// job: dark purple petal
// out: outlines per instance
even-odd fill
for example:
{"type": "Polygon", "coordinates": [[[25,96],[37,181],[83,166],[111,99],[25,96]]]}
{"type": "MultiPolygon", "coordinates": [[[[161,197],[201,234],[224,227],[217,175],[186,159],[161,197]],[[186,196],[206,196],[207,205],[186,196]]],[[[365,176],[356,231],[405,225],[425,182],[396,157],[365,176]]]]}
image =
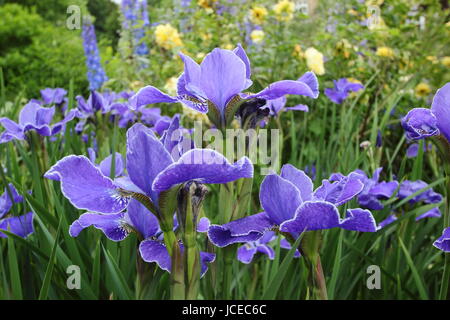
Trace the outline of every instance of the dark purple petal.
{"type": "Polygon", "coordinates": [[[288,180],[277,175],[268,175],[262,182],[260,190],[260,202],[263,208],[273,222],[278,225],[285,221],[293,218],[296,211],[302,202],[300,191],[293,183],[288,180]]]}
{"type": "Polygon", "coordinates": [[[432,113],[430,109],[422,108],[416,108],[409,111],[407,115],[403,119],[402,117],[401,123],[406,132],[407,138],[414,140],[421,139],[439,134],[439,129],[438,129],[436,116],[432,113]]]}
{"type": "MultiPolygon", "coordinates": [[[[111,155],[106,158],[100,163],[99,167],[103,175],[109,177],[111,174],[112,159],[112,155],[111,155]]],[[[123,159],[121,154],[116,152],[115,161],[115,172],[114,177],[118,177],[118,176],[122,175],[124,167],[123,164],[123,159]]]]}
{"type": "Polygon", "coordinates": [[[261,237],[258,241],[259,244],[266,244],[276,239],[276,236],[274,231],[268,231],[264,233],[263,237],[261,237]]]}
{"type": "Polygon", "coordinates": [[[354,231],[367,232],[377,232],[377,227],[376,222],[372,215],[370,211],[361,209],[349,209],[347,211],[345,219],[341,220],[340,227],[343,229],[354,231]]]}
{"type": "Polygon", "coordinates": [[[445,252],[450,252],[450,228],[448,228],[444,230],[442,236],[437,239],[433,244],[435,247],[445,252]]]}
{"type": "Polygon", "coordinates": [[[289,80],[284,80],[273,83],[258,93],[253,95],[248,96],[247,99],[258,98],[269,100],[276,99],[286,95],[298,95],[305,96],[313,98],[317,98],[317,93],[313,92],[310,86],[305,83],[301,81],[289,80]]]}
{"type": "Polygon", "coordinates": [[[159,241],[155,240],[145,240],[140,243],[139,248],[140,254],[143,260],[147,262],[155,262],[162,269],[168,272],[172,271],[171,270],[171,259],[167,249],[164,244],[159,241]]]}
{"type": "Polygon", "coordinates": [[[151,197],[154,202],[157,203],[158,193],[152,189],[152,184],[159,173],[162,171],[172,163],[172,158],[163,145],[154,135],[151,130],[141,124],[136,124],[127,131],[127,170],[130,178],[133,183],[151,197]]]}
{"type": "Polygon", "coordinates": [[[8,188],[9,186],[9,191],[11,192],[12,198],[10,196],[6,187],[4,190],[4,192],[0,197],[0,219],[9,212],[14,203],[18,203],[23,201],[23,197],[19,195],[16,189],[12,183],[9,183],[8,188]]]}
{"type": "Polygon", "coordinates": [[[441,213],[439,209],[439,208],[436,207],[418,216],[415,220],[418,221],[425,218],[437,218],[441,217],[441,213]]]}
{"type": "Polygon", "coordinates": [[[117,213],[123,210],[127,205],[127,200],[123,198],[119,195],[117,186],[108,178],[103,175],[100,170],[93,165],[87,157],[83,156],[75,156],[71,155],[64,158],[57,162],[44,176],[46,178],[61,181],[61,190],[65,197],[77,208],[100,213],[117,213]]]}
{"type": "Polygon", "coordinates": [[[281,177],[290,181],[296,186],[300,193],[302,201],[308,201],[312,199],[313,193],[313,183],[310,177],[306,175],[304,171],[300,170],[289,164],[287,164],[282,167],[281,172],[281,177]]]}
{"type": "MultiPolygon", "coordinates": [[[[280,247],[284,249],[289,250],[293,247],[292,246],[284,237],[280,242],[280,247]]],[[[294,252],[294,257],[297,258],[301,256],[300,252],[297,248],[295,254],[294,252]]]]}
{"type": "Polygon", "coordinates": [[[23,133],[23,129],[20,125],[13,121],[7,118],[0,118],[0,124],[5,128],[7,133],[12,136],[17,137],[17,139],[23,140],[25,138],[23,133]]]}
{"type": "Polygon", "coordinates": [[[192,149],[182,155],[178,161],[172,164],[162,171],[155,179],[153,183],[153,190],[160,192],[167,190],[178,184],[193,180],[207,184],[214,184],[227,183],[242,178],[253,178],[253,165],[247,157],[243,158],[231,165],[224,156],[214,150],[208,149],[192,149]]]}
{"type": "Polygon", "coordinates": [[[333,102],[337,104],[341,104],[347,98],[348,94],[344,92],[339,91],[331,88],[325,88],[324,92],[327,97],[333,102]]]}
{"type": "Polygon", "coordinates": [[[204,217],[202,217],[199,221],[197,225],[197,232],[204,233],[208,232],[210,225],[210,220],[208,218],[204,217]]]}
{"type": "Polygon", "coordinates": [[[314,73],[309,71],[310,72],[307,72],[301,77],[296,81],[299,81],[305,83],[311,90],[313,94],[312,98],[317,98],[319,95],[319,83],[317,78],[315,74],[314,73]]]}
{"type": "Polygon", "coordinates": [[[230,99],[245,89],[247,85],[246,68],[245,63],[234,53],[232,51],[216,48],[206,56],[201,64],[201,74],[200,78],[201,84],[201,88],[206,97],[217,106],[221,113],[230,99]]]}
{"type": "Polygon", "coordinates": [[[432,107],[431,109],[436,119],[436,123],[437,127],[449,142],[450,140],[450,82],[449,82],[437,91],[437,92],[433,99],[432,107]]]}
{"type": "Polygon", "coordinates": [[[245,244],[241,246],[240,246],[237,251],[237,259],[241,262],[245,264],[250,264],[253,259],[257,251],[257,248],[254,246],[250,244],[245,244]]]}
{"type": "Polygon", "coordinates": [[[36,103],[30,102],[24,106],[19,115],[19,124],[24,127],[28,125],[30,127],[38,127],[46,125],[49,125],[54,115],[55,111],[55,107],[49,108],[45,108],[36,103]]]}
{"type": "MultiPolygon", "coordinates": [[[[21,216],[15,216],[0,220],[0,229],[6,230],[23,238],[27,237],[30,234],[34,232],[33,221],[33,211],[28,213],[21,216]]],[[[0,232],[0,237],[6,238],[7,236],[0,232]]]]}
{"type": "Polygon", "coordinates": [[[201,250],[200,254],[201,266],[201,276],[202,278],[207,271],[208,269],[208,264],[214,262],[216,257],[217,256],[213,253],[203,252],[201,250]]]}
{"type": "Polygon", "coordinates": [[[369,192],[375,196],[379,198],[389,199],[394,193],[397,189],[399,185],[398,181],[384,182],[385,181],[378,183],[373,187],[371,188],[369,192]]]}
{"type": "Polygon", "coordinates": [[[152,86],[147,86],[140,89],[133,97],[129,99],[129,105],[132,110],[135,110],[140,107],[148,104],[163,103],[174,103],[178,102],[178,99],[170,96],[162,92],[158,89],[152,86]]]}
{"type": "Polygon", "coordinates": [[[204,98],[205,95],[201,88],[201,68],[193,59],[186,55],[179,53],[180,56],[184,63],[184,71],[183,75],[179,78],[178,87],[178,95],[184,96],[186,95],[195,97],[200,98],[204,98]]]}
{"type": "Polygon", "coordinates": [[[274,249],[264,244],[259,244],[257,247],[257,251],[262,253],[268,256],[269,259],[272,260],[275,258],[275,254],[274,249]]]}
{"type": "Polygon", "coordinates": [[[298,209],[293,219],[286,221],[280,225],[280,230],[284,232],[288,232],[292,234],[298,234],[307,231],[328,229],[340,226],[340,217],[336,206],[331,203],[323,201],[319,201],[315,202],[311,201],[306,201],[298,209]]]}
{"type": "Polygon", "coordinates": [[[109,214],[100,214],[88,212],[88,213],[83,214],[76,220],[72,224],[69,229],[69,234],[73,237],[77,237],[83,229],[92,226],[100,230],[104,233],[107,238],[113,241],[122,241],[128,236],[129,232],[127,229],[125,219],[125,213],[109,214]]]}
{"type": "Polygon", "coordinates": [[[152,213],[143,205],[139,201],[132,199],[129,203],[125,217],[125,219],[129,225],[131,225],[137,231],[141,234],[142,238],[146,239],[155,236],[158,232],[159,228],[159,224],[156,216],[152,213]]]}
{"type": "Polygon", "coordinates": [[[363,190],[364,185],[361,181],[361,176],[357,173],[353,172],[346,176],[339,181],[331,183],[327,180],[324,180],[321,187],[318,188],[314,193],[314,199],[320,200],[327,201],[339,206],[351,200],[363,190]]]}
{"type": "Polygon", "coordinates": [[[415,143],[409,146],[406,152],[406,156],[409,158],[413,158],[417,156],[418,154],[419,148],[419,144],[415,143]]]}
{"type": "Polygon", "coordinates": [[[379,230],[391,224],[397,220],[397,217],[393,214],[391,214],[384,220],[379,223],[377,227],[377,230],[379,230]]]}
{"type": "Polygon", "coordinates": [[[246,53],[241,44],[238,44],[236,48],[232,51],[244,62],[246,68],[246,72],[247,82],[246,86],[244,89],[244,90],[251,86],[252,85],[251,76],[251,66],[250,61],[246,53]]]}
{"type": "Polygon", "coordinates": [[[263,237],[264,233],[271,228],[274,224],[265,212],[257,214],[233,221],[224,225],[211,225],[208,231],[208,236],[210,240],[215,246],[224,247],[233,243],[255,241],[263,237]]]}

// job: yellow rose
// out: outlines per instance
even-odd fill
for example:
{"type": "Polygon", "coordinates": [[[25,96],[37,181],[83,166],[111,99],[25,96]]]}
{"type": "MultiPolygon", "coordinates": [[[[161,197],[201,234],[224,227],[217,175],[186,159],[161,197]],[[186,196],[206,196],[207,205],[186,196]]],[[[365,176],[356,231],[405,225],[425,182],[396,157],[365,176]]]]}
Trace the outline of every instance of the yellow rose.
{"type": "Polygon", "coordinates": [[[251,39],[254,43],[258,43],[262,42],[265,36],[265,35],[264,31],[260,30],[253,30],[250,35],[251,39]]]}
{"type": "Polygon", "coordinates": [[[167,50],[170,50],[179,47],[183,46],[183,43],[179,34],[177,30],[169,24],[166,24],[162,25],[158,25],[155,30],[155,34],[156,42],[159,46],[167,50]]]}
{"type": "Polygon", "coordinates": [[[391,48],[387,47],[378,47],[376,53],[377,56],[389,58],[393,58],[395,54],[394,53],[394,52],[391,48]]]}
{"type": "Polygon", "coordinates": [[[325,72],[323,54],[316,49],[312,47],[310,47],[305,51],[305,55],[307,66],[310,70],[311,70],[317,75],[321,75],[325,74],[325,72]]]}
{"type": "Polygon", "coordinates": [[[282,21],[289,21],[293,18],[293,14],[295,10],[295,3],[288,0],[281,0],[275,5],[274,5],[273,9],[276,15],[277,20],[282,21]]]}
{"type": "Polygon", "coordinates": [[[445,56],[447,57],[443,57],[441,61],[441,63],[445,66],[450,68],[450,56],[445,56]]]}
{"type": "Polygon", "coordinates": [[[252,23],[258,25],[262,24],[265,20],[265,19],[268,14],[268,12],[266,8],[261,6],[254,6],[250,11],[250,19],[252,23]]]}
{"type": "Polygon", "coordinates": [[[428,96],[431,92],[431,88],[428,84],[424,83],[420,83],[416,86],[415,91],[415,93],[417,97],[424,97],[428,96]]]}

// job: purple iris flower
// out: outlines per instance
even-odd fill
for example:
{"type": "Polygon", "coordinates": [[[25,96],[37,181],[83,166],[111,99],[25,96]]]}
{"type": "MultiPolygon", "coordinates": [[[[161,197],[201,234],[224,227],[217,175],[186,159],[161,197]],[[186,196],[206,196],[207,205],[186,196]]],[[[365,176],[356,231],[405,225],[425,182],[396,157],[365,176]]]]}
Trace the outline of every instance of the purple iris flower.
{"type": "Polygon", "coordinates": [[[334,88],[327,88],[323,91],[329,99],[333,102],[337,104],[342,104],[344,100],[346,100],[351,92],[357,92],[365,87],[361,84],[357,83],[349,82],[347,78],[342,78],[338,80],[333,80],[334,84],[334,88]]]}
{"type": "MultiPolygon", "coordinates": [[[[426,188],[428,185],[427,183],[421,180],[413,181],[406,180],[401,183],[398,194],[398,199],[404,199],[408,197],[422,189],[426,188]]],[[[442,202],[443,198],[441,194],[434,192],[432,187],[409,200],[409,204],[414,204],[419,202],[423,202],[426,204],[433,204],[442,202]]],[[[432,209],[417,217],[416,221],[420,220],[424,218],[435,217],[440,217],[441,213],[438,207],[432,209]]]]}
{"type": "Polygon", "coordinates": [[[64,128],[66,123],[74,119],[77,115],[77,110],[70,110],[64,118],[64,119],[51,125],[55,112],[55,107],[46,108],[36,103],[28,102],[21,111],[19,117],[19,124],[7,118],[0,118],[0,124],[6,129],[0,137],[0,143],[5,143],[15,139],[18,140],[25,140],[26,136],[25,137],[26,132],[33,130],[42,136],[53,136],[61,132],[64,128]]]}
{"type": "Polygon", "coordinates": [[[433,244],[435,247],[445,252],[450,252],[450,228],[446,228],[443,232],[442,236],[437,239],[433,244]]]}
{"type": "Polygon", "coordinates": [[[225,120],[225,112],[230,102],[236,99],[250,100],[255,99],[274,100],[290,94],[317,98],[319,93],[317,77],[311,72],[307,72],[299,80],[284,80],[273,83],[258,93],[254,94],[247,94],[241,93],[252,85],[251,76],[250,60],[241,45],[232,51],[216,48],[204,58],[203,62],[199,65],[191,58],[181,53],[179,54],[184,62],[184,72],[178,80],[178,94],[174,97],[164,93],[152,86],[147,86],[141,89],[137,93],[130,101],[133,108],[148,104],[161,103],[175,103],[180,102],[200,112],[205,113],[214,109],[214,113],[220,118],[222,124],[225,120]]]}
{"type": "MultiPolygon", "coordinates": [[[[419,144],[417,143],[413,143],[407,148],[406,155],[408,158],[412,158],[417,157],[419,150],[419,144]]],[[[433,150],[432,149],[432,145],[431,143],[429,144],[424,144],[423,146],[423,150],[424,152],[433,150]]]]}
{"type": "MultiPolygon", "coordinates": [[[[273,260],[275,257],[275,253],[273,248],[268,245],[272,241],[276,240],[277,236],[276,236],[274,231],[267,231],[261,238],[255,241],[248,242],[238,248],[237,253],[237,259],[241,262],[245,264],[251,263],[253,259],[258,252],[267,255],[270,260],[273,260]]],[[[280,242],[280,247],[284,249],[290,250],[292,246],[287,240],[283,238],[280,242]]],[[[300,253],[297,249],[293,257],[300,258],[300,253]]]]}
{"type": "Polygon", "coordinates": [[[341,104],[345,100],[346,100],[350,92],[356,92],[364,88],[362,84],[351,82],[346,78],[342,78],[338,80],[333,80],[334,84],[334,88],[326,88],[324,91],[328,98],[332,101],[337,104],[341,104]]]}
{"type": "MultiPolygon", "coordinates": [[[[139,247],[139,251],[143,260],[147,262],[156,262],[160,268],[169,272],[171,271],[171,258],[163,242],[163,234],[160,228],[157,217],[146,208],[146,207],[136,200],[132,199],[129,203],[126,211],[114,214],[103,214],[88,212],[81,215],[70,227],[69,232],[72,237],[77,237],[83,229],[92,226],[102,231],[109,240],[116,241],[121,241],[128,237],[131,232],[135,232],[141,240],[139,247]]],[[[215,261],[215,253],[200,252],[201,264],[201,275],[205,274],[207,270],[207,264],[215,261]]],[[[182,244],[180,249],[183,250],[182,244]]]]}
{"type": "MultiPolygon", "coordinates": [[[[253,167],[249,159],[245,157],[233,164],[229,163],[227,159],[217,152],[209,149],[192,149],[186,152],[182,147],[184,139],[173,141],[173,135],[165,134],[160,140],[155,136],[152,130],[141,124],[136,124],[127,131],[127,148],[126,167],[129,177],[127,185],[110,179],[86,157],[71,155],[60,160],[45,174],[45,178],[61,181],[61,188],[63,193],[76,208],[106,214],[121,213],[128,205],[129,197],[124,196],[122,190],[126,190],[143,194],[149,197],[157,207],[160,192],[165,191],[176,185],[193,180],[203,183],[226,183],[242,178],[251,178],[253,174],[253,167]]],[[[172,132],[179,128],[179,120],[177,117],[166,132],[172,132]]]]}
{"type": "Polygon", "coordinates": [[[448,141],[450,141],[450,83],[448,83],[438,90],[434,96],[431,109],[423,108],[415,108],[409,111],[407,115],[402,120],[402,125],[406,132],[407,138],[414,140],[426,138],[431,136],[442,135],[448,141]]]}
{"type": "MultiPolygon", "coordinates": [[[[24,238],[26,237],[34,231],[33,224],[33,214],[32,212],[19,216],[11,216],[7,217],[7,215],[14,203],[19,203],[23,202],[23,197],[19,195],[14,185],[10,184],[8,186],[11,193],[12,199],[10,196],[6,188],[5,188],[4,192],[0,197],[0,229],[5,230],[24,238]]],[[[7,236],[0,232],[0,238],[6,238],[7,236]]]]}
{"type": "Polygon", "coordinates": [[[40,91],[42,99],[45,104],[54,104],[59,105],[63,103],[67,94],[66,90],[62,88],[47,88],[40,91]]]}
{"type": "Polygon", "coordinates": [[[280,175],[274,174],[266,176],[260,187],[260,202],[264,212],[233,221],[224,225],[212,225],[208,232],[211,242],[218,247],[223,247],[233,243],[255,241],[259,239],[269,230],[278,227],[280,231],[289,233],[295,238],[304,231],[328,229],[338,227],[349,230],[368,232],[375,232],[377,228],[375,221],[370,211],[361,209],[347,209],[346,217],[341,219],[337,207],[351,200],[363,190],[364,185],[360,180],[360,176],[355,173],[342,177],[337,181],[323,180],[322,185],[314,191],[311,179],[302,171],[288,164],[283,166],[280,175]]]}
{"type": "Polygon", "coordinates": [[[280,112],[291,110],[298,111],[308,112],[309,110],[308,106],[300,104],[293,107],[286,107],[287,100],[286,96],[282,96],[282,97],[272,100],[268,100],[266,101],[266,105],[261,108],[268,108],[270,111],[270,115],[274,117],[278,116],[280,112]]]}
{"type": "Polygon", "coordinates": [[[356,172],[361,175],[361,180],[364,184],[364,188],[358,196],[358,201],[361,206],[368,209],[373,210],[382,210],[384,207],[380,200],[388,199],[392,197],[394,193],[397,189],[400,184],[396,181],[384,182],[386,181],[379,182],[380,174],[383,168],[379,168],[375,170],[372,178],[368,178],[364,171],[358,170],[356,172]]]}

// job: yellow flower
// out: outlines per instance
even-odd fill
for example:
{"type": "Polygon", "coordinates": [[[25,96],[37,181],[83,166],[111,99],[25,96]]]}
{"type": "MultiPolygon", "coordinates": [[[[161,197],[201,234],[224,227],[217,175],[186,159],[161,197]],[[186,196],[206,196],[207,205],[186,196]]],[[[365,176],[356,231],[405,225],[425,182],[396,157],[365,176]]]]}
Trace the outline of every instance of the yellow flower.
{"type": "Polygon", "coordinates": [[[439,61],[437,57],[435,56],[427,56],[426,59],[427,60],[431,62],[433,64],[437,64],[439,61]]]}
{"type": "Polygon", "coordinates": [[[447,57],[443,57],[441,61],[441,63],[445,66],[450,68],[450,56],[445,56],[447,57]]]}
{"type": "Polygon", "coordinates": [[[422,82],[417,85],[415,89],[415,93],[417,97],[424,97],[428,96],[431,92],[431,87],[427,84],[422,82]]]}
{"type": "Polygon", "coordinates": [[[358,12],[357,11],[353,9],[350,9],[346,12],[351,15],[356,16],[358,15],[358,12]]]}
{"type": "Polygon", "coordinates": [[[342,55],[345,59],[348,59],[350,56],[350,50],[352,49],[352,45],[350,44],[348,40],[344,39],[341,40],[336,43],[335,54],[338,56],[342,55]]]}
{"type": "Polygon", "coordinates": [[[324,62],[323,58],[323,54],[316,49],[312,47],[310,47],[305,51],[305,55],[307,66],[310,70],[311,70],[317,75],[321,75],[325,74],[324,62]]]}
{"type": "Polygon", "coordinates": [[[177,86],[178,80],[176,77],[172,77],[167,80],[165,85],[164,88],[167,93],[173,96],[177,94],[177,86]]]}
{"type": "Polygon", "coordinates": [[[273,9],[276,15],[277,20],[282,21],[289,21],[293,18],[293,14],[295,10],[295,3],[288,0],[281,0],[275,5],[274,5],[273,9]]]}
{"type": "Polygon", "coordinates": [[[265,35],[264,31],[260,30],[253,30],[250,35],[251,39],[254,43],[258,43],[262,42],[265,36],[265,35]]]}
{"type": "Polygon", "coordinates": [[[266,8],[261,6],[255,6],[251,9],[250,10],[250,18],[251,22],[257,25],[258,25],[262,24],[265,20],[265,19],[268,14],[268,12],[266,8]]]}
{"type": "Polygon", "coordinates": [[[167,50],[170,50],[179,47],[183,46],[183,43],[179,34],[177,30],[169,24],[166,24],[162,25],[158,25],[155,30],[155,33],[156,43],[163,48],[167,50]]]}
{"type": "Polygon", "coordinates": [[[445,26],[450,28],[450,21],[446,23],[445,26]]]}
{"type": "Polygon", "coordinates": [[[379,6],[383,4],[384,2],[384,0],[367,0],[366,2],[366,6],[379,6]]]}
{"type": "Polygon", "coordinates": [[[130,89],[134,91],[137,91],[144,86],[144,83],[140,81],[136,80],[130,83],[130,89]]]}
{"type": "Polygon", "coordinates": [[[197,3],[200,6],[206,9],[211,9],[213,7],[214,3],[218,2],[216,1],[218,0],[198,0],[197,3]]]}
{"type": "Polygon", "coordinates": [[[304,53],[300,45],[298,43],[296,46],[295,44],[294,50],[292,54],[295,57],[299,58],[299,59],[304,57],[304,53]]]}
{"type": "Polygon", "coordinates": [[[387,47],[378,47],[376,53],[377,56],[389,58],[393,58],[394,56],[394,52],[391,48],[387,47]]]}
{"type": "Polygon", "coordinates": [[[203,113],[201,113],[186,106],[187,105],[182,104],[182,109],[183,113],[185,116],[193,121],[200,121],[204,123],[209,126],[211,124],[207,115],[203,113]]]}

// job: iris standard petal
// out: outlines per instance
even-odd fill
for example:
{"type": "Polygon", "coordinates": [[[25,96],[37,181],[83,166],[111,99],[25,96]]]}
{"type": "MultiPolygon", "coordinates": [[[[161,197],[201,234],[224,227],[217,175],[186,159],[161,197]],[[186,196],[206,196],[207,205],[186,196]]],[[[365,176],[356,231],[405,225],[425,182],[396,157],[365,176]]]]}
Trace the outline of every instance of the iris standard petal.
{"type": "Polygon", "coordinates": [[[448,141],[450,141],[450,82],[449,82],[437,91],[436,95],[434,96],[431,109],[436,118],[436,124],[439,129],[448,141]]]}
{"type": "MultiPolygon", "coordinates": [[[[109,177],[111,174],[112,160],[112,155],[110,155],[102,161],[99,165],[99,167],[103,175],[109,177]]],[[[116,152],[115,161],[115,168],[114,177],[118,177],[118,176],[122,175],[124,167],[123,164],[123,159],[121,154],[116,152]]]]}
{"type": "Polygon", "coordinates": [[[301,198],[304,201],[308,201],[312,199],[313,193],[313,183],[311,179],[304,171],[300,170],[289,164],[287,164],[282,167],[281,172],[281,177],[288,180],[294,184],[300,192],[301,198]]]}
{"type": "Polygon", "coordinates": [[[192,149],[183,154],[178,161],[172,164],[162,171],[155,179],[153,183],[153,190],[160,192],[167,190],[178,184],[193,180],[207,184],[214,184],[227,183],[242,178],[253,178],[253,165],[247,157],[243,157],[238,161],[232,164],[221,154],[211,149],[192,149]]]}
{"type": "Polygon", "coordinates": [[[208,236],[210,240],[215,246],[224,247],[234,243],[255,241],[263,237],[265,232],[274,226],[274,224],[265,212],[264,212],[239,219],[223,225],[211,225],[208,231],[208,236]]]}
{"type": "Polygon", "coordinates": [[[219,110],[222,113],[229,100],[246,88],[247,82],[246,71],[246,67],[243,61],[234,53],[232,51],[216,48],[206,56],[201,64],[201,76],[200,78],[202,91],[205,95],[219,110]]]}
{"type": "Polygon", "coordinates": [[[126,208],[128,200],[119,196],[118,187],[108,178],[103,175],[100,170],[93,165],[87,157],[83,156],[76,156],[72,155],[64,158],[59,161],[54,165],[50,169],[44,176],[46,178],[61,181],[61,190],[65,197],[77,208],[95,212],[110,214],[119,212],[126,208]]]}
{"type": "Polygon", "coordinates": [[[262,182],[260,190],[260,202],[264,210],[275,224],[279,224],[294,217],[296,211],[301,204],[302,200],[300,192],[296,186],[292,182],[277,175],[268,175],[262,182]]]}
{"type": "Polygon", "coordinates": [[[150,129],[140,124],[136,124],[127,131],[127,147],[126,164],[128,173],[130,178],[133,183],[151,197],[154,202],[157,203],[158,197],[158,193],[152,189],[152,184],[156,176],[173,162],[172,158],[163,145],[154,135],[150,129]]]}

